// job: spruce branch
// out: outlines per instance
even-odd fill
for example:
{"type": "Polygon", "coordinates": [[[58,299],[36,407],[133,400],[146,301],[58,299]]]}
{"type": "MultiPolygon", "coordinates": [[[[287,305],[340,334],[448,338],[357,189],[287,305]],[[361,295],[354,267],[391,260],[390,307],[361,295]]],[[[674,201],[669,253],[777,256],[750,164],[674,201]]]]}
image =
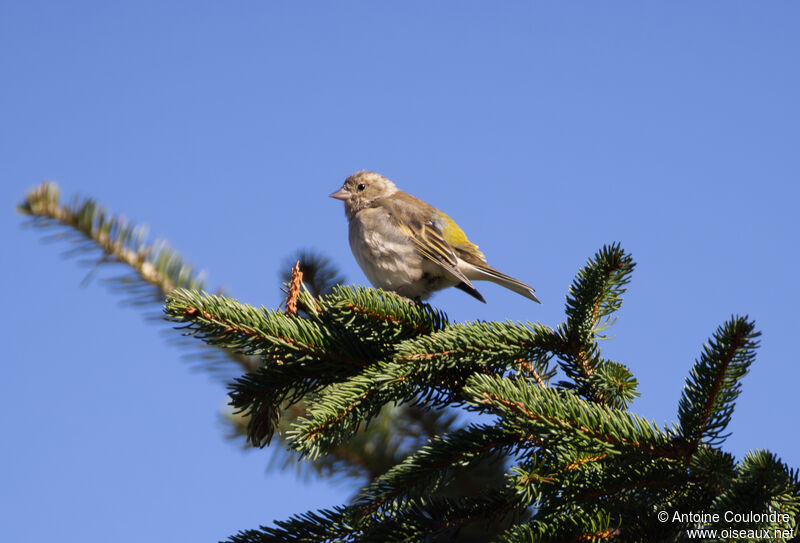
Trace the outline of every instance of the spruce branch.
{"type": "MultiPolygon", "coordinates": [[[[391,355],[393,347],[392,341],[432,332],[447,324],[446,316],[425,304],[416,304],[391,293],[358,287],[334,287],[331,293],[318,299],[309,299],[300,293],[299,303],[313,313],[306,319],[298,318],[285,321],[297,327],[314,330],[313,335],[321,341],[323,336],[328,338],[327,343],[319,342],[312,347],[316,354],[305,358],[290,358],[280,351],[265,351],[258,353],[266,363],[257,371],[236,379],[231,388],[232,405],[250,416],[248,435],[251,443],[262,446],[268,443],[277,427],[278,417],[284,402],[292,403],[311,393],[315,394],[315,405],[324,399],[330,400],[330,389],[322,392],[322,388],[345,380],[360,371],[367,375],[383,356],[391,355]],[[343,358],[343,354],[331,349],[337,341],[351,354],[343,358]]],[[[202,333],[210,335],[208,340],[217,341],[220,325],[213,325],[202,333]]],[[[194,326],[204,326],[200,312],[184,316],[197,321],[194,326]]],[[[292,337],[290,332],[285,341],[302,342],[302,337],[292,337]]],[[[235,333],[226,323],[222,332],[235,333]]],[[[374,405],[373,415],[380,411],[381,405],[374,405]]]]}
{"type": "Polygon", "coordinates": [[[593,391],[593,395],[604,400],[604,404],[617,409],[624,409],[640,394],[637,390],[638,386],[638,381],[627,367],[620,363],[599,357],[595,370],[586,380],[589,389],[593,391]]]}
{"type": "Polygon", "coordinates": [[[735,527],[750,529],[761,528],[772,530],[778,529],[782,530],[797,528],[800,511],[800,485],[798,481],[797,471],[791,470],[773,454],[768,451],[758,450],[749,452],[736,467],[734,479],[728,488],[714,500],[709,509],[720,513],[731,512],[746,514],[751,512],[773,514],[765,519],[757,521],[753,520],[736,522],[735,527]]]}
{"type": "Polygon", "coordinates": [[[350,439],[333,449],[330,454],[319,458],[318,463],[331,456],[336,459],[335,474],[349,469],[354,475],[359,475],[363,480],[370,481],[385,473],[419,448],[427,441],[429,432],[439,435],[449,432],[456,423],[456,417],[452,413],[438,412],[419,413],[413,406],[397,406],[389,404],[385,405],[369,425],[364,427],[350,439]]]}
{"type": "Polygon", "coordinates": [[[95,264],[118,262],[126,264],[136,273],[136,277],[126,276],[124,282],[126,287],[132,287],[143,282],[153,288],[140,301],[161,302],[166,294],[178,287],[201,290],[204,286],[202,278],[173,250],[163,242],[147,243],[147,233],[144,227],[134,225],[123,218],[109,213],[92,199],[74,199],[72,204],[60,204],[60,190],[54,183],[45,182],[28,192],[25,199],[18,207],[19,211],[33,218],[33,225],[41,227],[64,226],[81,235],[82,239],[91,243],[78,245],[73,252],[80,253],[95,247],[103,252],[95,264]]]}
{"type": "Polygon", "coordinates": [[[678,457],[678,453],[673,445],[674,436],[657,428],[654,423],[630,413],[583,400],[570,391],[538,387],[525,377],[501,377],[485,375],[472,376],[464,389],[464,396],[471,410],[498,415],[507,427],[516,428],[533,436],[546,436],[554,442],[564,442],[583,450],[591,450],[611,454],[619,454],[623,452],[638,452],[670,458],[678,457]]]}
{"type": "MultiPolygon", "coordinates": [[[[357,432],[364,421],[369,421],[379,413],[382,406],[389,403],[390,398],[384,394],[386,388],[374,385],[385,373],[386,363],[378,362],[366,370],[342,382],[333,383],[320,391],[317,402],[310,406],[305,417],[299,418],[286,435],[287,443],[303,456],[315,459],[338,446],[357,432]]],[[[402,388],[394,391],[400,395],[406,388],[402,388]]]]}
{"type": "Polygon", "coordinates": [[[558,356],[561,367],[572,382],[560,382],[560,386],[577,389],[583,397],[609,405],[624,407],[636,396],[636,380],[623,374],[628,370],[601,371],[599,376],[594,374],[608,364],[601,358],[597,340],[606,338],[602,333],[613,324],[612,314],[621,307],[623,295],[635,265],[631,256],[625,253],[618,243],[601,248],[580,270],[569,289],[566,304],[566,321],[550,334],[550,349],[558,356]]]}
{"type": "MultiPolygon", "coordinates": [[[[389,404],[384,406],[368,426],[364,426],[353,436],[313,462],[313,466],[318,473],[328,477],[358,479],[366,481],[372,481],[415,452],[433,436],[447,434],[457,424],[457,415],[451,411],[423,411],[412,405],[397,406],[389,404]]],[[[295,467],[303,473],[309,473],[303,467],[308,465],[293,450],[282,447],[274,447],[273,464],[280,461],[282,468],[295,467]]],[[[302,400],[283,411],[277,430],[278,435],[285,435],[297,418],[305,414],[306,402],[302,400]]],[[[484,473],[475,471],[457,478],[450,487],[479,486],[484,473]]],[[[241,435],[247,435],[245,422],[241,435]]]]}
{"type": "Polygon", "coordinates": [[[348,330],[359,337],[361,341],[377,348],[381,354],[393,352],[399,340],[433,333],[446,327],[449,323],[446,314],[425,303],[413,302],[394,293],[381,290],[355,286],[334,286],[329,294],[321,298],[320,304],[323,322],[328,325],[348,330]]]}
{"type": "Polygon", "coordinates": [[[580,542],[597,543],[614,540],[619,531],[612,526],[611,516],[607,511],[601,510],[585,511],[581,509],[576,509],[566,514],[544,520],[536,519],[524,524],[518,524],[510,528],[502,534],[498,541],[504,543],[521,543],[526,542],[549,543],[580,542]]]}
{"type": "Polygon", "coordinates": [[[195,335],[210,344],[244,354],[261,358],[265,365],[258,370],[235,380],[231,397],[233,407],[249,416],[248,440],[257,447],[268,444],[277,425],[282,408],[301,399],[305,395],[333,380],[352,373],[367,364],[369,359],[357,341],[348,333],[337,334],[315,321],[264,309],[259,309],[222,297],[178,289],[168,297],[164,312],[172,321],[185,324],[186,334],[195,335]]]}
{"type": "Polygon", "coordinates": [[[722,434],[729,422],[741,389],[741,381],[748,371],[754,359],[760,333],[755,330],[755,324],[746,317],[734,316],[718,328],[710,341],[703,349],[700,359],[696,361],[687,379],[679,404],[679,417],[681,433],[690,445],[690,451],[694,451],[702,443],[713,445],[720,445],[727,436],[722,434]]]}
{"type": "MultiPolygon", "coordinates": [[[[202,276],[173,249],[161,240],[149,241],[146,227],[136,225],[122,217],[110,213],[94,200],[74,198],[70,204],[61,204],[60,191],[56,183],[44,182],[27,193],[24,201],[18,205],[18,211],[32,218],[31,224],[37,228],[60,229],[51,239],[70,241],[73,247],[64,256],[91,255],[85,263],[92,265],[92,269],[84,281],[89,280],[100,268],[114,263],[126,265],[131,272],[104,280],[111,289],[123,293],[126,297],[125,301],[132,305],[158,307],[162,305],[167,294],[176,288],[182,288],[199,290],[205,288],[202,276]]],[[[234,364],[248,372],[255,368],[252,360],[213,349],[205,349],[197,355],[204,360],[206,368],[215,369],[234,364]]]]}
{"type": "Polygon", "coordinates": [[[438,366],[452,368],[465,364],[487,365],[487,361],[502,361],[507,364],[509,360],[519,363],[526,362],[549,370],[548,364],[552,356],[548,349],[549,345],[546,340],[550,330],[540,324],[520,324],[509,322],[482,322],[458,324],[450,326],[435,334],[418,338],[400,345],[396,358],[397,362],[414,364],[420,361],[433,360],[438,366]]]}
{"type": "MultiPolygon", "coordinates": [[[[368,427],[363,427],[349,440],[330,450],[328,454],[319,457],[311,464],[303,461],[293,450],[277,445],[272,447],[273,452],[268,469],[286,470],[293,469],[301,476],[306,477],[313,472],[329,478],[371,481],[386,472],[420,447],[433,435],[445,434],[454,426],[456,419],[455,414],[429,411],[423,413],[413,406],[403,406],[385,405],[368,427]]],[[[306,398],[293,403],[286,402],[286,407],[282,409],[275,430],[278,435],[285,435],[297,419],[305,414],[307,406],[306,398]]],[[[236,423],[237,436],[248,438],[249,416],[241,412],[229,415],[236,423]]]]}
{"type": "Polygon", "coordinates": [[[580,271],[570,287],[566,305],[567,322],[571,337],[580,343],[587,343],[598,331],[598,325],[603,324],[603,320],[621,307],[623,295],[635,265],[631,257],[617,243],[605,246],[593,256],[580,271]]]}
{"type": "Polygon", "coordinates": [[[556,489],[548,488],[542,498],[543,506],[540,513],[549,515],[556,514],[562,509],[579,505],[589,508],[612,504],[615,517],[627,519],[629,529],[640,519],[652,519],[658,507],[681,498],[681,492],[675,489],[686,489],[687,477],[685,467],[678,461],[661,457],[655,458],[651,455],[634,452],[614,457],[607,455],[593,462],[588,462],[561,472],[556,489]]]}
{"type": "Polygon", "coordinates": [[[480,495],[460,498],[422,497],[401,502],[396,505],[362,520],[364,534],[359,541],[386,542],[391,541],[401,542],[414,541],[440,541],[457,540],[461,537],[468,541],[485,540],[485,534],[491,531],[502,531],[511,524],[517,522],[526,515],[525,508],[514,500],[514,495],[505,489],[485,489],[480,495]]]}
{"type": "Polygon", "coordinates": [[[552,377],[553,371],[548,365],[551,355],[540,346],[542,335],[546,329],[540,325],[507,323],[476,323],[452,325],[431,335],[423,335],[398,343],[393,360],[387,362],[381,361],[342,382],[329,386],[314,405],[309,408],[308,415],[299,421],[287,436],[289,444],[304,455],[315,458],[349,437],[385,403],[415,401],[417,405],[435,406],[450,403],[470,376],[478,372],[501,372],[524,363],[529,364],[525,371],[535,374],[541,384],[552,377]]]}
{"type": "Polygon", "coordinates": [[[706,446],[701,446],[692,457],[686,468],[687,477],[690,487],[686,489],[683,502],[683,509],[689,511],[701,510],[706,507],[731,485],[735,477],[735,460],[732,454],[706,446]]]}
{"type": "Polygon", "coordinates": [[[215,295],[182,289],[177,289],[168,296],[164,310],[168,318],[174,322],[185,324],[186,333],[198,337],[207,343],[245,354],[261,356],[282,364],[300,360],[333,360],[345,366],[361,367],[366,365],[360,345],[349,338],[338,335],[308,319],[296,318],[264,308],[258,309],[234,300],[215,295]]]}
{"type": "Polygon", "coordinates": [[[522,514],[503,491],[494,491],[477,498],[452,499],[435,497],[421,498],[393,503],[378,513],[362,516],[355,507],[340,507],[329,510],[312,511],[294,516],[286,521],[276,521],[276,528],[262,526],[256,530],[243,531],[228,540],[232,543],[261,543],[306,541],[311,542],[373,542],[377,543],[419,541],[430,539],[448,540],[472,524],[478,522],[500,522],[505,524],[522,514]]]}
{"type": "Polygon", "coordinates": [[[526,444],[524,436],[497,428],[479,425],[478,424],[448,434],[434,437],[424,446],[375,480],[362,491],[354,504],[364,514],[371,513],[385,505],[388,501],[422,496],[437,491],[449,482],[465,468],[471,467],[488,460],[502,458],[526,444]]]}
{"type": "Polygon", "coordinates": [[[359,535],[360,531],[355,527],[348,507],[337,507],[328,510],[312,511],[296,515],[285,521],[276,521],[276,528],[262,526],[258,529],[241,531],[227,540],[233,543],[263,543],[298,542],[355,541],[354,537],[359,535]]]}

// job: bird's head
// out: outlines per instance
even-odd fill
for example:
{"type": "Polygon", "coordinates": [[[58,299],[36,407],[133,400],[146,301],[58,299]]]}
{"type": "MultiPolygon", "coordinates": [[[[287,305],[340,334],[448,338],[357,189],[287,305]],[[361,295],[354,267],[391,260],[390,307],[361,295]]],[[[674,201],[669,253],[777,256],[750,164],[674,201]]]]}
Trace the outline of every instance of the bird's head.
{"type": "Polygon", "coordinates": [[[360,210],[370,206],[374,202],[392,195],[398,191],[393,182],[378,173],[364,170],[353,174],[346,179],[341,189],[331,194],[330,197],[344,201],[346,214],[350,219],[360,210]]]}

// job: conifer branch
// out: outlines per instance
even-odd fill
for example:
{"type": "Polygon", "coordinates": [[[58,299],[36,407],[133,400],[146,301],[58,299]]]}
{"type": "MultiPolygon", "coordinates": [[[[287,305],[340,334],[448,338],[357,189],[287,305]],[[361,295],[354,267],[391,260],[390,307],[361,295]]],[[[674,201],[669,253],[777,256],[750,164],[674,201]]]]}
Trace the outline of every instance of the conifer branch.
{"type": "Polygon", "coordinates": [[[442,413],[426,412],[422,420],[413,406],[403,406],[385,405],[368,427],[363,428],[350,439],[333,449],[329,455],[319,458],[323,461],[330,456],[342,459],[332,466],[338,474],[348,469],[367,481],[371,481],[386,472],[420,447],[427,441],[427,432],[438,434],[447,433],[455,423],[455,417],[442,413]],[[350,466],[356,466],[357,470],[350,466]]]}
{"type": "Polygon", "coordinates": [[[612,541],[618,534],[618,530],[611,525],[611,515],[605,510],[587,511],[576,509],[564,514],[544,520],[536,519],[524,524],[515,525],[502,534],[498,541],[506,543],[534,542],[541,543],[556,543],[573,542],[600,543],[606,541],[612,541]]]}
{"type": "Polygon", "coordinates": [[[330,293],[322,298],[321,305],[326,323],[353,331],[365,342],[382,346],[389,345],[393,347],[398,340],[432,333],[447,327],[448,321],[446,314],[425,303],[413,302],[394,293],[381,290],[355,286],[334,286],[330,293]]]}
{"type": "Polygon", "coordinates": [[[458,472],[489,458],[499,458],[527,445],[524,437],[516,433],[489,426],[472,426],[449,434],[435,437],[426,445],[374,481],[361,492],[354,506],[360,509],[362,514],[370,514],[390,501],[405,498],[417,497],[435,492],[450,481],[458,472]]]}
{"type": "Polygon", "coordinates": [[[360,357],[361,353],[359,346],[308,319],[294,318],[264,308],[258,309],[237,301],[214,295],[181,289],[177,289],[168,296],[165,307],[166,316],[174,322],[186,324],[187,333],[198,337],[208,343],[248,355],[268,356],[277,363],[286,363],[298,360],[333,360],[347,366],[361,367],[368,363],[360,357]]]}
{"type": "MultiPolygon", "coordinates": [[[[284,402],[293,403],[309,393],[319,393],[323,387],[342,381],[362,370],[364,375],[373,375],[369,364],[377,365],[382,357],[391,355],[393,348],[390,341],[432,332],[447,324],[446,316],[425,304],[416,304],[391,293],[356,287],[334,287],[331,293],[319,299],[307,300],[300,293],[300,305],[313,308],[310,319],[293,319],[294,325],[311,329],[318,335],[325,331],[328,342],[314,345],[317,355],[309,359],[286,358],[285,353],[265,351],[258,353],[267,363],[257,371],[238,379],[233,383],[231,392],[232,404],[236,409],[247,412],[250,417],[248,435],[251,442],[258,446],[267,445],[277,427],[278,415],[284,402]],[[351,354],[343,358],[330,348],[338,343],[351,354]]],[[[214,340],[221,331],[212,327],[205,332],[214,340]]],[[[329,399],[330,390],[318,395],[318,402],[329,399]]],[[[289,332],[288,340],[293,342],[302,341],[289,332]]],[[[234,333],[233,329],[226,324],[221,332],[234,333]]],[[[372,413],[376,415],[382,404],[374,404],[372,413]]],[[[188,317],[196,319],[202,316],[194,313],[188,317]]],[[[357,430],[357,424],[350,435],[357,430]]]]}
{"type": "Polygon", "coordinates": [[[377,362],[361,373],[328,387],[309,411],[307,416],[299,421],[287,436],[290,445],[304,455],[314,458],[340,443],[357,430],[361,422],[370,419],[384,403],[414,401],[418,404],[433,406],[445,404],[455,397],[469,377],[477,372],[502,372],[523,361],[533,364],[540,382],[551,377],[554,371],[548,366],[550,354],[540,346],[543,329],[540,325],[520,325],[512,323],[472,323],[453,325],[433,334],[425,335],[399,343],[393,360],[389,362],[377,362]]]}
{"type": "MultiPolygon", "coordinates": [[[[156,289],[151,294],[155,301],[161,301],[165,295],[177,287],[193,289],[203,289],[203,282],[199,275],[174,251],[161,242],[150,244],[146,242],[146,229],[132,224],[120,217],[110,214],[92,199],[81,200],[75,199],[72,204],[59,204],[60,192],[56,184],[45,182],[28,192],[25,200],[18,207],[19,211],[32,217],[36,226],[47,226],[60,225],[71,229],[102,251],[103,255],[97,260],[98,264],[115,261],[126,264],[135,271],[139,278],[156,289]]],[[[77,247],[78,253],[90,249],[91,245],[77,247]]]]}
{"type": "Polygon", "coordinates": [[[232,386],[232,406],[249,416],[248,437],[253,446],[263,446],[269,443],[285,402],[294,403],[307,394],[329,382],[353,373],[368,363],[368,358],[357,341],[348,333],[337,334],[310,319],[286,316],[279,312],[260,309],[221,297],[177,289],[167,300],[165,311],[168,317],[175,322],[186,324],[187,333],[200,337],[207,343],[247,355],[260,357],[265,363],[258,371],[237,379],[232,386]]]}
{"type": "Polygon", "coordinates": [[[772,517],[757,521],[753,520],[735,523],[737,527],[750,529],[763,528],[771,530],[780,529],[793,529],[798,527],[798,517],[800,513],[800,483],[797,472],[790,469],[769,451],[758,450],[749,452],[736,467],[736,475],[730,486],[712,502],[709,510],[721,513],[734,512],[745,514],[752,512],[765,513],[774,513],[772,517]]]}
{"type": "Polygon", "coordinates": [[[597,333],[597,328],[601,321],[621,307],[623,295],[635,265],[631,257],[617,243],[609,246],[605,246],[593,256],[580,271],[570,287],[566,305],[567,321],[571,336],[584,344],[597,333]]]}
{"type": "Polygon", "coordinates": [[[755,350],[759,344],[756,338],[761,334],[755,330],[755,324],[746,317],[733,317],[718,328],[710,342],[704,348],[700,358],[694,365],[687,380],[679,404],[679,417],[681,433],[690,445],[689,453],[694,452],[700,444],[719,445],[727,436],[722,434],[729,422],[737,399],[741,389],[741,382],[755,358],[755,350]]]}
{"type": "Polygon", "coordinates": [[[635,509],[640,516],[646,513],[641,508],[661,503],[668,498],[675,498],[675,488],[679,488],[687,482],[685,468],[676,461],[662,458],[655,459],[641,454],[628,454],[613,461],[607,456],[602,463],[589,466],[585,465],[570,471],[569,475],[561,479],[563,486],[559,501],[566,503],[577,503],[594,502],[601,498],[617,498],[616,512],[621,514],[624,509],[635,509]]]}
{"type": "Polygon", "coordinates": [[[523,377],[499,377],[484,375],[474,375],[464,389],[464,397],[472,410],[491,413],[502,417],[506,424],[532,435],[550,435],[573,444],[583,450],[595,450],[599,452],[618,453],[626,451],[645,453],[670,458],[678,457],[678,453],[673,446],[673,436],[660,430],[650,421],[624,411],[616,410],[581,399],[571,392],[550,388],[542,389],[523,377]]]}
{"type": "Polygon", "coordinates": [[[463,363],[475,363],[480,364],[492,359],[511,359],[519,361],[532,362],[546,366],[552,356],[548,349],[549,345],[543,336],[551,331],[540,324],[519,324],[511,322],[477,322],[475,323],[455,324],[435,334],[420,337],[399,346],[396,360],[401,363],[435,359],[440,366],[453,367],[463,363]]]}
{"type": "Polygon", "coordinates": [[[364,537],[359,541],[400,541],[455,540],[461,531],[469,529],[470,525],[482,524],[480,533],[486,533],[488,525],[493,525],[502,530],[504,525],[517,521],[526,513],[514,499],[514,496],[505,489],[486,489],[479,496],[458,498],[422,497],[401,502],[381,513],[367,518],[363,520],[364,537]]]}
{"type": "MultiPolygon", "coordinates": [[[[41,228],[62,228],[52,239],[64,239],[73,243],[73,248],[65,255],[74,256],[99,251],[99,255],[87,261],[93,267],[87,280],[102,266],[114,263],[127,265],[132,273],[105,280],[113,289],[124,292],[128,297],[126,301],[133,305],[161,306],[167,294],[176,288],[200,290],[205,289],[203,278],[174,250],[162,241],[149,242],[146,227],[135,225],[123,218],[108,212],[94,200],[74,198],[71,204],[60,204],[60,190],[55,183],[45,182],[29,191],[25,199],[17,208],[20,212],[31,217],[33,226],[41,228]]],[[[246,357],[213,350],[204,350],[200,355],[206,362],[207,367],[212,368],[233,362],[246,371],[252,371],[255,367],[252,361],[246,357]]]]}
{"type": "Polygon", "coordinates": [[[623,407],[636,395],[636,382],[629,373],[627,377],[618,369],[613,372],[602,372],[600,377],[594,374],[607,363],[600,357],[597,339],[603,339],[602,332],[614,323],[610,316],[621,307],[623,295],[635,265],[631,256],[625,253],[617,243],[601,249],[580,269],[569,290],[566,306],[567,320],[551,333],[550,349],[559,357],[560,364],[565,373],[573,382],[558,383],[562,386],[576,389],[585,398],[612,406],[623,407]]]}
{"type": "MultiPolygon", "coordinates": [[[[414,406],[403,406],[385,405],[369,426],[361,428],[352,438],[331,449],[326,455],[318,457],[313,463],[304,462],[294,451],[278,444],[272,446],[272,456],[268,468],[281,470],[294,469],[301,476],[311,475],[308,468],[313,468],[313,472],[336,479],[351,479],[371,481],[386,472],[428,441],[428,436],[448,433],[456,421],[452,414],[431,411],[420,413],[414,406]]],[[[292,403],[286,402],[276,424],[275,433],[282,436],[286,434],[296,419],[305,415],[308,398],[292,403]]],[[[228,416],[236,423],[237,436],[247,438],[249,417],[242,412],[228,416]]]]}
{"type": "Polygon", "coordinates": [[[348,507],[336,507],[330,510],[310,511],[302,514],[296,515],[285,521],[276,521],[276,528],[262,526],[258,529],[241,531],[228,540],[232,543],[261,543],[300,542],[353,541],[361,533],[359,529],[355,527],[348,507]]]}
{"type": "Polygon", "coordinates": [[[598,362],[593,373],[586,379],[586,383],[593,396],[603,400],[604,404],[617,409],[625,409],[634,398],[639,396],[638,387],[638,381],[627,367],[617,362],[598,357],[598,362]]]}
{"type": "Polygon", "coordinates": [[[243,531],[228,540],[232,543],[264,543],[297,541],[332,542],[400,542],[424,540],[428,537],[447,538],[472,523],[506,518],[515,513],[516,503],[509,501],[505,491],[488,492],[483,496],[474,499],[422,498],[394,503],[379,513],[363,516],[353,507],[341,507],[330,510],[321,510],[294,516],[286,521],[276,521],[277,528],[261,526],[258,530],[243,531]]]}
{"type": "MultiPolygon", "coordinates": [[[[543,458],[544,455],[541,450],[531,454],[525,455],[522,462],[511,467],[506,475],[507,485],[516,495],[518,502],[528,507],[534,506],[539,507],[543,504],[544,488],[558,483],[558,469],[553,470],[554,466],[543,458]]],[[[539,445],[546,446],[545,440],[539,440],[539,445]]]]}

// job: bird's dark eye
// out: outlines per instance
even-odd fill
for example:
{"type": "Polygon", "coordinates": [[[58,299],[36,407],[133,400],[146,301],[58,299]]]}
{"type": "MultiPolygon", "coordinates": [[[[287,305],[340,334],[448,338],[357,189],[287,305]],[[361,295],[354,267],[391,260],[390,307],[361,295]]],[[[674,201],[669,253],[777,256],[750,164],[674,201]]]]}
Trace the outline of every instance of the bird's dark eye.
{"type": "Polygon", "coordinates": [[[365,184],[360,184],[357,186],[357,190],[360,191],[361,191],[365,190],[366,186],[365,184]]]}

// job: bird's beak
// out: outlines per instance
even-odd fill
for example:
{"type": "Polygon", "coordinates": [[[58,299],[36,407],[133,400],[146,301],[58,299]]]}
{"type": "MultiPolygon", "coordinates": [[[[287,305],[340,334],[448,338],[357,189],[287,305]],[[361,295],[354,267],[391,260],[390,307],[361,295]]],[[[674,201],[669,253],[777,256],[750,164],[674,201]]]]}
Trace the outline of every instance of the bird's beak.
{"type": "Polygon", "coordinates": [[[331,194],[330,195],[331,198],[338,199],[344,201],[348,200],[350,198],[351,194],[343,188],[331,194]]]}

